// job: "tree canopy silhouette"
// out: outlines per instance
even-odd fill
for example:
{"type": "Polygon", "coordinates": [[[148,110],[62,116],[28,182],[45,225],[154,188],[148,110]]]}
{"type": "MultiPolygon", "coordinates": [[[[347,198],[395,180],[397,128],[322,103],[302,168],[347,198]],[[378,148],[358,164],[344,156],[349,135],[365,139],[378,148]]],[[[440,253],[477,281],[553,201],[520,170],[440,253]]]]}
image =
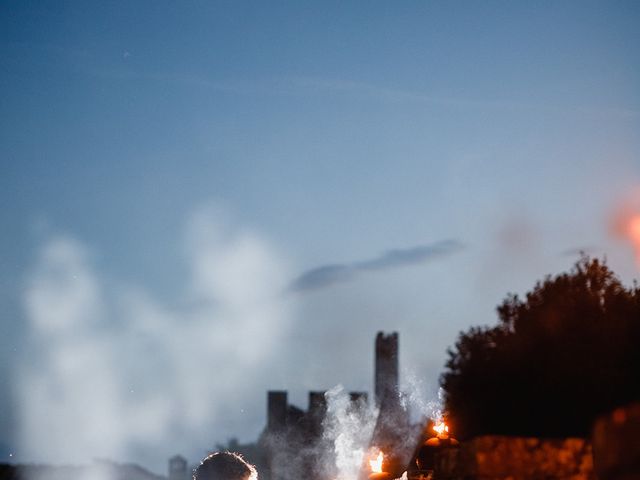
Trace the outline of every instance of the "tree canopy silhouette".
{"type": "Polygon", "coordinates": [[[524,301],[511,293],[497,309],[500,323],[494,327],[475,327],[460,335],[454,348],[448,350],[449,358],[440,382],[446,393],[446,407],[455,431],[462,438],[483,434],[525,435],[551,437],[588,435],[595,417],[616,407],[640,399],[640,290],[635,282],[632,288],[625,288],[604,262],[583,256],[569,272],[538,282],[524,301]]]}

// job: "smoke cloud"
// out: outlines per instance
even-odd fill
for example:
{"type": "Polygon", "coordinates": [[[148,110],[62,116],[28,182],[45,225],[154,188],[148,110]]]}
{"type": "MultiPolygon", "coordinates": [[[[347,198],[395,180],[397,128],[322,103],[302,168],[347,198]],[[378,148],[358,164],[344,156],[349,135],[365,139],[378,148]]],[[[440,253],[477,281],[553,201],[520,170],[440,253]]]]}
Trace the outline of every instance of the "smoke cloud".
{"type": "Polygon", "coordinates": [[[222,435],[232,435],[232,427],[225,427],[224,418],[238,416],[243,409],[262,411],[265,386],[261,380],[289,325],[291,305],[280,295],[289,277],[285,262],[263,237],[249,230],[230,227],[217,212],[207,208],[196,211],[187,222],[184,241],[189,274],[178,307],[170,307],[140,286],[106,280],[96,270],[90,248],[69,235],[52,235],[42,244],[27,279],[23,300],[27,321],[28,343],[14,382],[19,402],[20,457],[29,461],[60,463],[81,463],[95,457],[134,460],[158,468],[172,454],[200,455],[222,435]]]}
{"type": "Polygon", "coordinates": [[[362,403],[354,405],[349,396],[342,386],[338,385],[325,394],[327,401],[327,413],[323,423],[324,433],[324,438],[333,445],[335,466],[328,471],[335,470],[335,480],[352,480],[358,478],[372,437],[379,411],[373,406],[362,403]]]}
{"type": "Polygon", "coordinates": [[[443,419],[444,403],[444,391],[440,386],[435,397],[423,377],[415,372],[410,371],[405,374],[403,388],[403,392],[400,398],[400,402],[403,408],[409,412],[412,422],[422,425],[424,425],[428,419],[436,423],[443,419]]]}
{"type": "MultiPolygon", "coordinates": [[[[378,407],[363,402],[355,404],[341,384],[326,392],[327,410],[323,424],[323,439],[333,446],[333,454],[325,468],[330,477],[339,480],[351,480],[359,478],[361,469],[366,465],[368,458],[378,452],[374,451],[376,446],[371,443],[377,425],[380,421],[378,407]]],[[[400,396],[400,405],[406,413],[414,418],[411,427],[401,435],[402,441],[394,447],[403,455],[411,454],[417,446],[416,441],[420,438],[420,434],[428,419],[437,422],[443,419],[443,398],[444,392],[440,387],[436,399],[429,396],[423,380],[418,375],[410,374],[406,378],[404,391],[400,396]]],[[[401,428],[401,425],[389,425],[393,429],[401,428]]]]}
{"type": "MultiPolygon", "coordinates": [[[[39,247],[32,269],[28,273],[23,298],[29,339],[14,382],[19,402],[20,456],[24,460],[51,463],[85,463],[93,457],[138,462],[157,471],[176,452],[196,459],[221,438],[232,436],[236,429],[226,419],[240,416],[242,410],[262,412],[272,353],[282,349],[291,324],[292,298],[281,294],[290,277],[285,261],[262,236],[246,229],[232,228],[218,211],[206,208],[195,211],[185,224],[184,241],[188,271],[177,306],[171,306],[142,286],[106,278],[97,269],[93,250],[71,235],[50,235],[39,247]]],[[[317,445],[303,445],[289,456],[288,464],[295,465],[295,458],[318,454],[325,470],[337,480],[356,479],[367,455],[379,412],[374,405],[356,404],[340,385],[326,393],[327,413],[323,423],[322,441],[317,445]]],[[[453,241],[436,245],[389,252],[377,258],[350,265],[357,272],[380,270],[412,264],[455,251],[460,246],[453,241]]],[[[440,403],[431,401],[419,375],[406,375],[402,407],[414,413],[415,424],[423,426],[427,416],[437,420],[441,415],[440,403]]],[[[93,469],[92,480],[108,480],[107,469],[93,469]]]]}

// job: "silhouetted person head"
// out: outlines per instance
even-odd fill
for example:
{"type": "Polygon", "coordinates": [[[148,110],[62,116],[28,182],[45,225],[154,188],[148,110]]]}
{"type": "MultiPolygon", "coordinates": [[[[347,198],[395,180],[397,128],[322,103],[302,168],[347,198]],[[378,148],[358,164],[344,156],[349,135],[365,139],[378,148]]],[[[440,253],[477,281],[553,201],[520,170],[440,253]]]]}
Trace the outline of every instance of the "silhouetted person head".
{"type": "Polygon", "coordinates": [[[248,463],[238,454],[230,452],[217,452],[207,456],[196,469],[193,476],[193,480],[258,480],[257,472],[254,466],[248,463]]]}

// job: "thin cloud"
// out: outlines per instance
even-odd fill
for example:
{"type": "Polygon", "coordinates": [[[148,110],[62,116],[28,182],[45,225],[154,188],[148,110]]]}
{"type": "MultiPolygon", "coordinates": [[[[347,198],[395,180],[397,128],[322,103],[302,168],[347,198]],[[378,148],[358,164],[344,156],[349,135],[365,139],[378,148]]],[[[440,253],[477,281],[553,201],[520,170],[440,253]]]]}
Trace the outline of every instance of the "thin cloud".
{"type": "MultiPolygon", "coordinates": [[[[554,113],[575,113],[600,117],[604,115],[634,120],[640,114],[638,110],[616,106],[606,107],[583,105],[558,105],[541,102],[527,102],[504,99],[476,99],[451,96],[377,85],[368,83],[342,79],[307,76],[281,77],[267,77],[247,79],[237,78],[225,80],[195,73],[173,72],[167,71],[145,72],[119,68],[120,69],[89,69],[87,73],[103,78],[118,80],[147,80],[166,83],[187,88],[198,88],[215,92],[238,95],[270,95],[297,96],[320,92],[330,93],[346,93],[350,95],[357,95],[384,101],[429,104],[449,108],[462,108],[524,110],[540,111],[554,113]]],[[[128,51],[122,57],[127,60],[134,56],[128,51]]]]}
{"type": "Polygon", "coordinates": [[[545,103],[541,101],[535,102],[518,101],[505,99],[477,99],[449,96],[399,88],[381,86],[368,83],[334,78],[306,77],[291,77],[292,84],[303,89],[331,92],[343,92],[391,101],[419,103],[438,105],[445,107],[468,108],[486,108],[545,111],[552,113],[558,113],[571,112],[586,115],[608,116],[633,119],[640,114],[639,110],[616,106],[606,107],[583,105],[560,105],[545,103]]]}
{"type": "Polygon", "coordinates": [[[383,271],[422,263],[440,257],[450,255],[462,249],[462,244],[455,240],[445,240],[433,244],[416,246],[410,248],[389,250],[377,257],[347,264],[330,264],[317,267],[304,272],[291,283],[289,290],[300,292],[320,289],[351,280],[359,274],[375,271],[383,271]]]}

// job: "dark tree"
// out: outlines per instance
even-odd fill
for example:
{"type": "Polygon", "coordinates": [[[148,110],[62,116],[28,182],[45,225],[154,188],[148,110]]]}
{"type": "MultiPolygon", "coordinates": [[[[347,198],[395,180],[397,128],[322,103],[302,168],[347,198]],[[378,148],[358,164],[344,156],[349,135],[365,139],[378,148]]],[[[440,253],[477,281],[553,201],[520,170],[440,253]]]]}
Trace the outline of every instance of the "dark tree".
{"type": "Polygon", "coordinates": [[[499,324],[492,328],[473,328],[460,336],[454,348],[448,351],[449,357],[441,382],[446,394],[446,408],[455,431],[462,438],[483,434],[525,435],[552,437],[588,435],[595,417],[618,406],[640,400],[640,290],[636,284],[631,288],[625,288],[604,262],[583,256],[570,272],[537,283],[524,301],[510,294],[498,308],[499,324]]]}

